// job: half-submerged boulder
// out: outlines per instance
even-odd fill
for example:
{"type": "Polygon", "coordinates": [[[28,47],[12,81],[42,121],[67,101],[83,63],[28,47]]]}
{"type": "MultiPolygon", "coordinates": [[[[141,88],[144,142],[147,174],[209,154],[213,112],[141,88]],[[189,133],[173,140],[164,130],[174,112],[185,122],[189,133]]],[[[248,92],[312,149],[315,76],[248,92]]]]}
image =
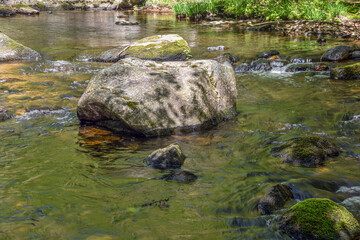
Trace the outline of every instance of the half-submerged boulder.
{"type": "Polygon", "coordinates": [[[235,74],[232,68],[219,63],[213,60],[204,60],[176,62],[158,62],[133,58],[127,58],[101,71],[91,79],[87,88],[78,103],[77,111],[79,119],[83,122],[105,127],[121,133],[126,133],[131,135],[150,136],[168,135],[179,131],[186,132],[208,128],[236,115],[236,99],[237,95],[235,74]]]}
{"type": "Polygon", "coordinates": [[[306,136],[304,137],[299,137],[291,139],[285,142],[279,146],[272,149],[272,153],[277,157],[282,158],[285,163],[289,163],[305,167],[316,167],[323,164],[329,157],[335,157],[339,155],[340,151],[338,147],[324,138],[316,136],[306,136]]]}
{"type": "Polygon", "coordinates": [[[321,61],[342,61],[348,59],[354,49],[350,46],[336,46],[325,51],[325,52],[321,57],[321,61]]]}
{"type": "Polygon", "coordinates": [[[286,203],[288,201],[294,198],[290,188],[287,186],[282,184],[278,184],[274,186],[273,186],[269,193],[264,197],[261,199],[258,205],[258,209],[259,209],[262,215],[266,215],[271,214],[276,210],[278,210],[282,208],[286,203]]]}
{"type": "Polygon", "coordinates": [[[161,179],[168,181],[176,181],[188,183],[196,181],[196,180],[198,177],[194,174],[193,173],[188,171],[181,170],[179,171],[172,171],[169,173],[162,176],[161,179]]]}
{"type": "Polygon", "coordinates": [[[134,57],[142,59],[158,61],[183,61],[191,58],[191,51],[186,41],[180,36],[176,34],[170,34],[168,35],[157,35],[144,38],[135,42],[128,46],[120,47],[108,50],[103,53],[98,57],[94,59],[94,61],[107,62],[115,62],[126,57],[134,57]]]}
{"type": "Polygon", "coordinates": [[[164,170],[167,169],[176,169],[181,168],[182,163],[183,164],[186,157],[178,144],[172,144],[164,148],[160,149],[159,149],[150,154],[149,156],[145,158],[144,163],[151,167],[164,170]]]}
{"type": "Polygon", "coordinates": [[[360,225],[354,216],[344,207],[328,199],[308,199],[298,203],[288,210],[281,218],[279,224],[279,228],[293,239],[298,240],[343,240],[347,239],[351,240],[360,238],[360,225]]]}
{"type": "Polygon", "coordinates": [[[21,60],[39,60],[42,56],[37,52],[19,43],[18,43],[4,34],[0,33],[0,62],[4,61],[21,60]]]}
{"type": "Polygon", "coordinates": [[[8,6],[1,4],[0,5],[0,17],[9,17],[15,15],[15,13],[14,9],[8,6]]]}
{"type": "Polygon", "coordinates": [[[356,63],[350,65],[342,66],[335,68],[332,69],[330,73],[330,78],[332,79],[339,80],[343,80],[360,79],[360,63],[356,63]]]}

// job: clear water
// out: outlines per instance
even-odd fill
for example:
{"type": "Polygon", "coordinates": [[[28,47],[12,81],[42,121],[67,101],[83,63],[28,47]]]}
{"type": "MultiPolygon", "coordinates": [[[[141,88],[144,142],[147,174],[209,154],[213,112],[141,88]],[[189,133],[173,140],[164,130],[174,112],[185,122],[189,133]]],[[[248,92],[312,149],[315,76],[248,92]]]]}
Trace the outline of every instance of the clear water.
{"type": "Polygon", "coordinates": [[[345,43],[331,38],[325,46],[316,45],[316,38],[290,37],[272,33],[246,32],[232,26],[206,27],[176,21],[172,15],[130,15],[141,23],[137,26],[118,26],[114,24],[118,12],[84,12],[56,12],[35,17],[19,16],[0,20],[0,30],[14,39],[40,52],[45,60],[38,62],[0,63],[0,107],[16,112],[17,118],[0,123],[0,239],[247,239],[288,239],[276,230],[276,216],[260,217],[257,207],[258,200],[276,183],[291,183],[298,191],[297,200],[312,197],[328,197],[340,203],[345,197],[335,192],[341,186],[360,185],[360,137],[359,133],[360,121],[351,120],[353,115],[360,115],[360,81],[332,81],[327,74],[311,75],[304,73],[250,73],[237,75],[239,116],[206,132],[149,139],[137,139],[125,138],[100,129],[80,127],[76,115],[76,104],[92,75],[110,64],[88,63],[83,60],[112,47],[129,43],[154,34],[178,33],[187,40],[195,58],[210,58],[218,53],[207,53],[208,46],[224,45],[230,48],[228,52],[249,60],[264,50],[277,49],[283,56],[312,58],[315,62],[326,48],[345,43]],[[280,141],[305,134],[317,134],[331,138],[344,149],[342,155],[319,168],[293,167],[270,155],[270,149],[280,141]],[[196,182],[188,184],[157,179],[165,173],[142,166],[142,160],[153,151],[174,142],[179,143],[187,156],[183,169],[191,171],[200,176],[196,182]],[[167,206],[141,206],[147,203],[168,198],[167,206]]]}

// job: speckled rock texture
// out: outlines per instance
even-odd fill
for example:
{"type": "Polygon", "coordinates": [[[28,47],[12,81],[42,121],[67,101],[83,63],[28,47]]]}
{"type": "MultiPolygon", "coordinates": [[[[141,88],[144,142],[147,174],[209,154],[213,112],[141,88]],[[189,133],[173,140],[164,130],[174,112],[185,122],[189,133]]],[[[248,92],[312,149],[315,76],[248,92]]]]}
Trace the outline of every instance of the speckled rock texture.
{"type": "Polygon", "coordinates": [[[236,101],[237,95],[235,74],[232,68],[219,63],[213,60],[182,61],[172,62],[159,62],[134,58],[126,58],[101,71],[91,79],[87,88],[78,103],[77,113],[81,122],[103,126],[114,131],[133,135],[150,136],[168,135],[178,132],[187,132],[197,130],[206,129],[236,115],[236,101]]]}
{"type": "Polygon", "coordinates": [[[0,62],[16,60],[37,60],[41,59],[41,55],[37,52],[15,41],[4,34],[0,33],[0,62]]]}

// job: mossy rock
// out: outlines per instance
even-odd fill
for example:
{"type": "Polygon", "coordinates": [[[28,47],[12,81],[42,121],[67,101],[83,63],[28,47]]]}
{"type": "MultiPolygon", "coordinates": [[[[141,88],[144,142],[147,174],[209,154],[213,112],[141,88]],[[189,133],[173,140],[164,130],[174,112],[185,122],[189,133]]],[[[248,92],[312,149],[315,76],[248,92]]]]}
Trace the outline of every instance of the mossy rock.
{"type": "Polygon", "coordinates": [[[332,69],[330,73],[330,78],[332,79],[341,80],[360,79],[360,63],[350,65],[342,66],[332,69]]]}
{"type": "Polygon", "coordinates": [[[37,52],[15,41],[4,34],[0,33],[0,62],[4,61],[21,60],[37,60],[41,58],[41,55],[37,52]]]}
{"type": "Polygon", "coordinates": [[[183,164],[186,157],[178,144],[172,144],[164,148],[160,149],[159,149],[150,154],[150,155],[143,160],[145,164],[154,168],[165,170],[163,169],[176,169],[180,168],[182,164],[183,164]]]}
{"type": "Polygon", "coordinates": [[[0,17],[7,17],[15,15],[15,13],[14,9],[8,6],[0,4],[0,17]]]}
{"type": "Polygon", "coordinates": [[[272,149],[271,152],[277,157],[282,158],[285,163],[290,163],[295,165],[299,165],[305,167],[315,167],[321,165],[330,157],[335,157],[339,155],[340,151],[338,147],[324,138],[316,136],[305,136],[291,139],[285,142],[279,146],[272,149]]]}
{"type": "Polygon", "coordinates": [[[344,207],[328,199],[308,199],[298,203],[284,213],[279,222],[279,228],[293,239],[300,240],[330,240],[347,239],[351,240],[360,238],[360,225],[353,215],[344,207]]]}
{"type": "Polygon", "coordinates": [[[156,35],[141,39],[126,47],[120,47],[109,50],[103,53],[98,57],[94,59],[94,61],[107,62],[115,62],[123,58],[128,57],[134,57],[147,60],[162,61],[182,61],[187,60],[191,58],[191,51],[186,41],[180,36],[176,34],[171,34],[167,35],[156,35]]]}
{"type": "Polygon", "coordinates": [[[16,4],[11,6],[15,9],[15,12],[19,14],[32,15],[39,14],[39,11],[38,11],[27,5],[23,4],[16,4]]]}
{"type": "Polygon", "coordinates": [[[342,61],[348,59],[352,51],[354,51],[354,49],[352,47],[348,46],[336,46],[325,51],[325,52],[321,57],[321,61],[342,61]]]}

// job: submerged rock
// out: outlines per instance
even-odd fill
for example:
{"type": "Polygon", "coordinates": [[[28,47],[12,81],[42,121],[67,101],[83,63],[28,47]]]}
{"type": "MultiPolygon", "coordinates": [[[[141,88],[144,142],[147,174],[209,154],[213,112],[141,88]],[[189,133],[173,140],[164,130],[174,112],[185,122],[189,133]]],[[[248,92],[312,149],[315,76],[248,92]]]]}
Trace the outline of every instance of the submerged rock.
{"type": "Polygon", "coordinates": [[[353,196],[355,197],[351,197],[344,200],[341,204],[342,205],[352,213],[356,218],[360,219],[360,196],[353,196]]]}
{"type": "Polygon", "coordinates": [[[231,64],[232,64],[236,62],[236,58],[229,53],[225,53],[225,54],[216,55],[213,59],[214,60],[220,62],[218,63],[223,63],[227,62],[231,64]]]}
{"type": "Polygon", "coordinates": [[[4,34],[0,33],[0,62],[4,61],[19,60],[39,60],[42,56],[37,52],[29,48],[22,45],[22,44],[18,43],[4,34]]]}
{"type": "Polygon", "coordinates": [[[349,46],[336,46],[325,51],[325,52],[321,57],[321,61],[342,61],[348,59],[348,58],[353,50],[353,48],[349,46]]]}
{"type": "Polygon", "coordinates": [[[262,215],[267,215],[271,214],[276,210],[281,209],[286,203],[288,201],[294,198],[290,188],[287,186],[282,184],[278,184],[274,186],[273,186],[269,193],[264,197],[261,199],[258,205],[258,209],[259,209],[262,215]]]}
{"type": "Polygon", "coordinates": [[[197,177],[196,175],[188,171],[180,170],[182,171],[173,171],[168,174],[162,176],[161,179],[168,181],[175,181],[188,182],[192,182],[196,181],[197,177]]]}
{"type": "Polygon", "coordinates": [[[167,35],[157,35],[141,39],[137,41],[126,47],[120,47],[113,49],[111,49],[103,53],[98,57],[94,59],[95,61],[108,62],[114,62],[126,57],[134,57],[142,59],[158,61],[184,61],[191,58],[191,51],[187,43],[183,38],[176,34],[171,34],[167,35]]]}
{"type": "Polygon", "coordinates": [[[328,65],[323,63],[292,63],[288,65],[287,65],[285,69],[286,72],[301,72],[308,71],[306,72],[313,71],[328,71],[332,68],[328,65]]]}
{"type": "Polygon", "coordinates": [[[357,239],[360,235],[360,225],[353,215],[344,207],[328,199],[308,199],[298,203],[288,210],[281,218],[279,224],[279,228],[293,239],[300,240],[306,240],[310,239],[315,240],[324,240],[357,239]]]}
{"type": "Polygon", "coordinates": [[[190,131],[206,129],[236,115],[236,99],[237,95],[235,75],[232,68],[211,60],[204,60],[177,62],[159,62],[142,60],[134,58],[127,58],[101,71],[91,79],[87,88],[78,103],[77,113],[81,121],[103,126],[118,132],[134,135],[149,136],[168,135],[178,131],[190,131]]]}
{"type": "Polygon", "coordinates": [[[8,6],[0,4],[0,17],[9,17],[15,15],[15,10],[12,8],[8,6]]]}
{"type": "Polygon", "coordinates": [[[12,5],[12,6],[17,14],[32,15],[40,14],[38,13],[40,12],[27,5],[23,4],[15,4],[17,5],[12,5]]]}
{"type": "Polygon", "coordinates": [[[335,157],[339,155],[340,151],[338,147],[324,138],[316,136],[307,136],[303,137],[299,137],[291,139],[276,147],[271,150],[274,155],[283,159],[284,162],[305,167],[316,167],[323,164],[329,157],[335,157]]]}
{"type": "Polygon", "coordinates": [[[10,119],[14,117],[14,114],[12,112],[5,110],[0,110],[0,121],[4,121],[10,119]]]}
{"type": "Polygon", "coordinates": [[[264,52],[258,55],[259,58],[266,58],[266,59],[273,56],[281,54],[276,50],[270,50],[266,52],[264,52]]]}
{"type": "Polygon", "coordinates": [[[183,164],[186,157],[180,148],[181,147],[177,144],[172,144],[164,148],[160,149],[159,149],[150,154],[149,156],[145,158],[144,163],[154,168],[161,169],[175,169],[180,168],[182,164],[183,164]]]}
{"type": "Polygon", "coordinates": [[[139,22],[126,20],[125,19],[121,19],[121,20],[115,22],[116,25],[126,25],[130,26],[135,25],[139,25],[139,22]]]}
{"type": "Polygon", "coordinates": [[[330,73],[330,78],[332,79],[339,80],[343,80],[360,79],[360,63],[350,65],[342,66],[332,69],[330,73]]]}
{"type": "Polygon", "coordinates": [[[343,186],[339,188],[336,192],[337,193],[339,193],[351,196],[360,196],[360,186],[348,187],[343,186]]]}

